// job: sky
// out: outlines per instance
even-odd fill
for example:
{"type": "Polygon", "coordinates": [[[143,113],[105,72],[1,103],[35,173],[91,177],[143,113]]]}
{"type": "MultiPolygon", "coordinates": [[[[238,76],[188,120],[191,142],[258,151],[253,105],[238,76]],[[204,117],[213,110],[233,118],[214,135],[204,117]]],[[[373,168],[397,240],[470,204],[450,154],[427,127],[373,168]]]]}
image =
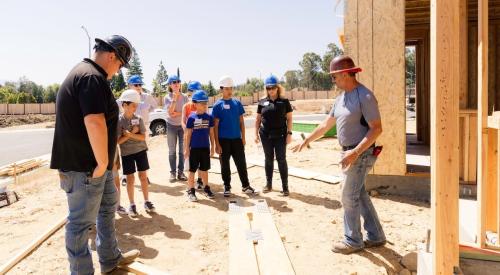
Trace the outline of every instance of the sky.
{"type": "Polygon", "coordinates": [[[299,63],[304,53],[313,51],[321,55],[326,51],[327,44],[333,42],[339,45],[338,30],[343,24],[343,4],[336,5],[339,0],[317,0],[313,1],[293,0],[191,0],[173,1],[145,0],[141,1],[117,0],[100,1],[94,0],[79,1],[31,0],[2,0],[0,12],[0,81],[14,81],[23,76],[43,85],[62,82],[71,68],[88,55],[88,39],[81,25],[85,26],[94,43],[94,37],[103,38],[112,34],[124,35],[136,49],[142,65],[146,87],[150,88],[161,60],[170,74],[175,73],[179,66],[182,81],[198,80],[205,84],[210,80],[216,84],[222,75],[231,75],[237,84],[251,77],[265,78],[272,73],[281,78],[287,70],[300,68],[299,63]]]}

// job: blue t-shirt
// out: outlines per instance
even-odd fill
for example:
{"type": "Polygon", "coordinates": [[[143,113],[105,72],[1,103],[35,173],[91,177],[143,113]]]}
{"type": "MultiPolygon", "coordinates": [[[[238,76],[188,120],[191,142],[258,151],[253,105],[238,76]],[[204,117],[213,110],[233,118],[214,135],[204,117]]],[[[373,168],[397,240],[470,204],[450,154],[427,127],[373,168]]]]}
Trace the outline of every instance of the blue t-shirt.
{"type": "Polygon", "coordinates": [[[240,118],[245,112],[243,106],[239,100],[232,98],[233,99],[226,100],[220,99],[214,104],[212,112],[213,117],[219,120],[218,133],[219,138],[228,139],[241,139],[240,118]]]}
{"type": "Polygon", "coordinates": [[[330,113],[331,116],[336,118],[337,134],[338,139],[341,146],[351,146],[356,145],[362,141],[369,129],[368,126],[361,123],[361,118],[364,117],[365,121],[368,122],[381,119],[377,101],[373,93],[363,85],[360,85],[353,90],[344,92],[336,98],[334,105],[330,113]]]}
{"type": "Polygon", "coordinates": [[[202,114],[198,114],[194,112],[188,117],[186,124],[186,128],[193,129],[190,144],[190,148],[210,148],[210,143],[209,138],[210,132],[210,128],[214,127],[214,121],[212,116],[206,113],[202,114]]]}

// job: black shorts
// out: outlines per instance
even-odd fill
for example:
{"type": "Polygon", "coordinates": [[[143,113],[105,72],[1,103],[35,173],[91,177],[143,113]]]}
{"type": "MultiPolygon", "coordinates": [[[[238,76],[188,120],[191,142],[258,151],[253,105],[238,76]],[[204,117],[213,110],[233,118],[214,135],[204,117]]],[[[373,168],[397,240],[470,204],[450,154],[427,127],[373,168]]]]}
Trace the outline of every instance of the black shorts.
{"type": "Polygon", "coordinates": [[[189,171],[194,173],[195,172],[199,169],[201,171],[208,171],[210,168],[210,149],[208,148],[191,148],[190,150],[189,161],[189,171]]]}
{"type": "Polygon", "coordinates": [[[150,168],[147,155],[147,151],[146,150],[133,154],[120,157],[122,158],[122,162],[123,174],[126,175],[134,174],[136,171],[136,165],[137,167],[137,171],[141,172],[146,171],[150,168]]]}

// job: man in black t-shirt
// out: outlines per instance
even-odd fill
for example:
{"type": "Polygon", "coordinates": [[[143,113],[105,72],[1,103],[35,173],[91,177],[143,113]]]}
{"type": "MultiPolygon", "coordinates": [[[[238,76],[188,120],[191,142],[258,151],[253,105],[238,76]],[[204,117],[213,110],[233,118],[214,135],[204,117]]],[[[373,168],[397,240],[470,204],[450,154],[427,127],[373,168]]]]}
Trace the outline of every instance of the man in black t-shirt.
{"type": "Polygon", "coordinates": [[[97,231],[96,245],[102,273],[110,272],[120,265],[130,263],[139,255],[139,251],[135,250],[122,254],[118,248],[115,232],[114,218],[118,198],[111,171],[117,142],[117,123],[119,110],[109,85],[108,80],[124,66],[127,67],[132,54],[132,47],[128,40],[121,36],[114,35],[104,39],[96,39],[95,52],[92,59],[85,59],[74,67],[62,84],[58,92],[56,106],[56,122],[51,161],[51,168],[59,170],[61,188],[67,193],[69,212],[65,238],[71,274],[94,274],[91,254],[88,248],[88,229],[95,223],[97,231]]]}

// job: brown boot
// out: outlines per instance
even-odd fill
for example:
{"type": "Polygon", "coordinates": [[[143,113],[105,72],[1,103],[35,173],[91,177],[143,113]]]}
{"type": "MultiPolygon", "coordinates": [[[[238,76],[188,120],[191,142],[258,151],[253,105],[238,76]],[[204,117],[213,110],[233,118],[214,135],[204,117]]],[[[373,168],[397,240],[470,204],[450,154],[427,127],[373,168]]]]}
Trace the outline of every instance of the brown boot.
{"type": "Polygon", "coordinates": [[[334,244],[331,250],[335,253],[345,254],[346,255],[361,251],[363,249],[362,247],[356,248],[357,247],[352,247],[343,242],[338,242],[334,244]]]}

